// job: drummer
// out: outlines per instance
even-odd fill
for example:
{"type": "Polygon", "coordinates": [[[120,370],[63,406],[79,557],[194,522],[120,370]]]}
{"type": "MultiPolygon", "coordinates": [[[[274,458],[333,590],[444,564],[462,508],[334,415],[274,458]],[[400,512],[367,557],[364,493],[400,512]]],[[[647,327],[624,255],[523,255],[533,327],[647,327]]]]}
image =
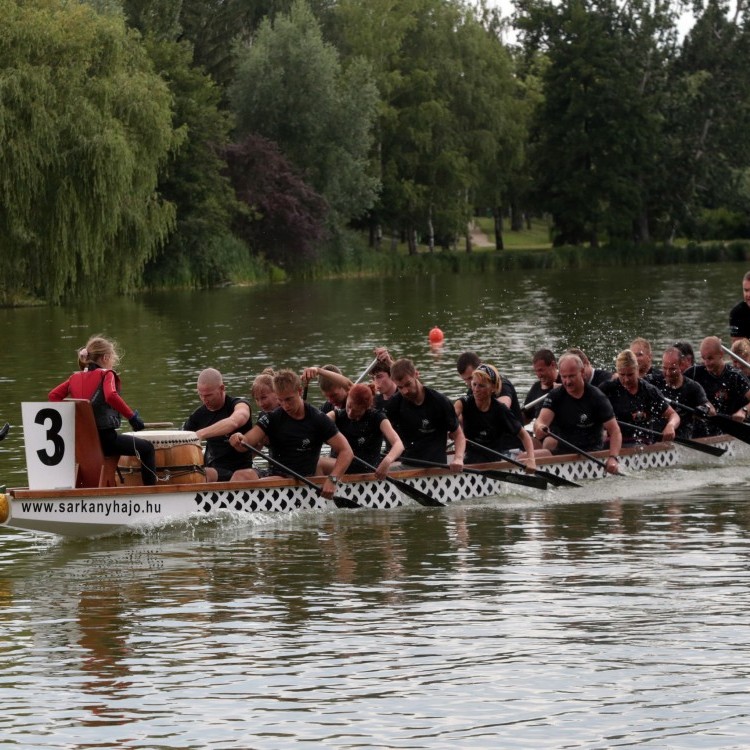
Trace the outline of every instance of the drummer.
{"type": "Polygon", "coordinates": [[[236,452],[229,442],[229,436],[237,431],[246,432],[252,427],[250,403],[244,398],[231,396],[227,394],[221,373],[216,369],[208,368],[200,372],[197,383],[197,393],[203,404],[188,417],[182,429],[195,432],[200,439],[206,441],[204,462],[207,482],[228,481],[235,471],[252,467],[252,454],[236,452]]]}

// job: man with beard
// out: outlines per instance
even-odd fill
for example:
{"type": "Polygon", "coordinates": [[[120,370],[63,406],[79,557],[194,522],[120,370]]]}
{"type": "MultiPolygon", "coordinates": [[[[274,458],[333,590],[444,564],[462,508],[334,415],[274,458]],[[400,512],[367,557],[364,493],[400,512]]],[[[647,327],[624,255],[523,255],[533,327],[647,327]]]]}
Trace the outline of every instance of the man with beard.
{"type": "Polygon", "coordinates": [[[458,472],[462,471],[466,445],[465,438],[452,404],[445,395],[423,385],[412,361],[408,359],[398,359],[391,367],[391,377],[399,391],[384,404],[386,414],[405,446],[403,457],[431,461],[443,464],[447,463],[447,442],[449,438],[455,442],[454,456],[450,466],[452,471],[458,472]]]}

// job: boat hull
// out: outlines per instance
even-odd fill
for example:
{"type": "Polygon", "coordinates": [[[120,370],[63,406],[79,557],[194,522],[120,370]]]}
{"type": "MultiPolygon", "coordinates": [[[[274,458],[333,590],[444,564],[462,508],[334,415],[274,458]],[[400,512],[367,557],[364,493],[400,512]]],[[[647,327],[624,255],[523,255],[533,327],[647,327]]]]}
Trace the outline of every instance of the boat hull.
{"type": "MultiPolygon", "coordinates": [[[[333,503],[322,498],[315,490],[294,480],[276,478],[244,483],[187,484],[150,487],[128,486],[50,490],[13,489],[0,497],[0,524],[7,527],[73,537],[94,537],[201,516],[205,517],[223,514],[276,513],[335,510],[333,503]]],[[[540,490],[527,489],[472,473],[451,473],[441,469],[410,469],[393,472],[393,476],[447,504],[472,498],[479,499],[502,494],[523,492],[539,494],[540,490]]],[[[627,473],[691,464],[715,465],[733,458],[742,445],[730,437],[706,438],[707,443],[728,449],[722,457],[707,456],[673,444],[658,443],[651,446],[623,449],[620,467],[627,473]]],[[[413,502],[391,483],[376,481],[372,475],[348,475],[337,490],[337,495],[354,500],[363,508],[385,510],[413,502]]],[[[604,477],[601,467],[584,457],[568,455],[539,460],[539,467],[571,481],[595,480],[604,477]]],[[[504,462],[478,465],[474,468],[491,468],[513,471],[514,467],[504,462]]],[[[603,458],[607,453],[595,454],[603,458]]]]}

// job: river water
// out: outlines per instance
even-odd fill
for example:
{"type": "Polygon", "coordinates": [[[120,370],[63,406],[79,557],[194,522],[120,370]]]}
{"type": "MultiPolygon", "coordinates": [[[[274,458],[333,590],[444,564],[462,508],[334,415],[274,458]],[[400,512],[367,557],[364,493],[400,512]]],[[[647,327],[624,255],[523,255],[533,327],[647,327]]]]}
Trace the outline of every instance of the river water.
{"type": "MultiPolygon", "coordinates": [[[[220,518],[89,541],[64,541],[38,534],[0,530],[0,748],[612,748],[746,748],[750,742],[750,626],[750,513],[747,502],[750,459],[704,468],[685,468],[590,483],[583,489],[517,493],[436,509],[408,505],[393,511],[343,511],[220,518]]],[[[123,395],[149,421],[181,421],[197,403],[194,387],[197,371],[210,364],[223,370],[231,393],[245,393],[252,376],[268,365],[294,367],[335,362],[353,377],[366,366],[377,343],[415,359],[425,382],[454,396],[463,388],[452,367],[458,352],[475,348],[525,391],[532,382],[530,355],[537,347],[581,346],[603,367],[636,335],[645,335],[659,350],[676,339],[726,333],[727,311],[739,298],[742,265],[692,266],[342,281],[151,295],[93,305],[0,311],[4,345],[0,384],[2,414],[14,427],[0,446],[0,477],[10,485],[25,483],[19,403],[40,399],[75,366],[75,351],[93,331],[115,336],[123,347],[123,395]],[[426,336],[434,324],[447,335],[443,350],[431,351],[426,336]]]]}

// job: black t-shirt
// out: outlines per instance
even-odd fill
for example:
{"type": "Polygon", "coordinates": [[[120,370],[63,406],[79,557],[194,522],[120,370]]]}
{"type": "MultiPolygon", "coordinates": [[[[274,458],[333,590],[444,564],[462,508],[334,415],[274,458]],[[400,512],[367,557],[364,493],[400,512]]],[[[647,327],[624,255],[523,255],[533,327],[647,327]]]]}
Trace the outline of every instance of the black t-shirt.
{"type": "MultiPolygon", "coordinates": [[[[271,412],[261,416],[257,424],[267,435],[272,454],[275,459],[297,473],[306,476],[314,475],[322,445],[339,433],[336,425],[328,416],[309,404],[304,403],[305,413],[303,418],[299,420],[292,418],[280,407],[271,412]]],[[[274,473],[284,473],[275,466],[274,473]]]]}
{"type": "Polygon", "coordinates": [[[510,400],[510,409],[512,413],[519,421],[523,421],[523,416],[516,389],[512,382],[506,378],[501,376],[501,388],[500,397],[508,397],[510,400]]]}
{"type": "Polygon", "coordinates": [[[590,383],[592,386],[599,387],[604,383],[612,380],[613,372],[602,369],[594,369],[590,383]]]}
{"type": "MultiPolygon", "coordinates": [[[[638,387],[635,394],[630,394],[619,380],[613,380],[602,385],[600,389],[610,401],[617,419],[652,430],[657,429],[659,420],[669,406],[660,391],[651,383],[642,378],[638,382],[638,387]]],[[[628,427],[620,425],[624,442],[633,442],[648,444],[655,442],[658,438],[628,427]]]]}
{"type": "Polygon", "coordinates": [[[711,374],[704,365],[696,365],[691,372],[691,377],[702,386],[708,399],[714,406],[717,412],[722,414],[731,415],[743,406],[746,402],[745,395],[750,388],[750,382],[744,374],[737,370],[725,365],[722,372],[718,377],[711,374]]]}
{"type": "MultiPolygon", "coordinates": [[[[521,423],[514,416],[508,407],[493,398],[490,403],[490,407],[487,412],[480,411],[476,404],[474,397],[470,396],[463,400],[462,415],[464,433],[466,438],[501,453],[506,452],[514,448],[522,447],[518,434],[522,428],[521,423]]],[[[486,452],[468,445],[466,453],[465,463],[482,463],[498,459],[486,452]]]]}
{"type": "MultiPolygon", "coordinates": [[[[501,376],[501,391],[495,398],[507,397],[510,402],[510,409],[512,413],[519,421],[523,422],[524,418],[523,411],[521,407],[515,387],[511,381],[501,376]]],[[[463,402],[468,398],[474,396],[470,385],[464,395],[460,397],[463,402]]]]}
{"type": "Polygon", "coordinates": [[[652,366],[646,374],[642,379],[652,384],[660,389],[665,382],[665,377],[663,371],[660,369],[652,366]]]}
{"type": "Polygon", "coordinates": [[[750,338],[750,308],[743,300],[732,308],[729,315],[729,330],[731,338],[750,338]]]}
{"type": "MultiPolygon", "coordinates": [[[[554,389],[543,403],[543,408],[550,408],[556,416],[550,426],[552,431],[558,434],[569,442],[586,451],[599,450],[603,445],[603,424],[614,417],[612,405],[605,395],[597,388],[586,383],[581,398],[576,399],[567,392],[564,387],[554,389]]],[[[560,452],[568,450],[560,446],[560,452]]]]}
{"type": "Polygon", "coordinates": [[[454,432],[459,426],[458,419],[452,404],[447,397],[431,388],[424,387],[425,394],[423,403],[419,405],[412,403],[398,393],[386,402],[386,414],[405,446],[403,457],[447,463],[446,448],[448,433],[454,432]]]}
{"type": "MultiPolygon", "coordinates": [[[[371,408],[358,420],[354,421],[349,418],[345,409],[335,409],[335,423],[339,430],[348,441],[355,455],[373,466],[379,463],[383,440],[381,429],[381,424],[386,418],[385,414],[371,408]]],[[[348,473],[354,473],[366,471],[364,467],[356,461],[353,461],[349,468],[348,473]]]]}
{"type": "MultiPolygon", "coordinates": [[[[683,377],[683,385],[678,388],[671,387],[665,383],[660,389],[661,393],[671,402],[676,402],[671,404],[679,414],[681,419],[680,425],[676,433],[679,438],[692,438],[697,423],[694,415],[684,410],[679,410],[679,404],[695,409],[708,403],[708,399],[702,386],[691,379],[683,377]]],[[[655,429],[663,430],[666,421],[662,420],[655,429]]]]}
{"type": "MultiPolygon", "coordinates": [[[[232,471],[252,467],[253,454],[236,451],[229,443],[229,434],[206,439],[204,462],[208,467],[232,471]]],[[[203,404],[191,414],[183,425],[183,429],[194,432],[203,429],[231,416],[237,404],[242,403],[249,404],[248,399],[226,395],[224,403],[220,409],[212,412],[203,404]]],[[[236,431],[244,433],[250,430],[252,426],[252,418],[236,431]]]]}
{"type": "MultiPolygon", "coordinates": [[[[540,401],[536,406],[529,408],[526,407],[527,404],[549,393],[552,389],[543,389],[540,381],[537,380],[530,388],[524,400],[524,406],[522,410],[523,417],[527,422],[538,417],[544,401],[540,401]]],[[[557,383],[561,382],[558,375],[557,383]]]]}

